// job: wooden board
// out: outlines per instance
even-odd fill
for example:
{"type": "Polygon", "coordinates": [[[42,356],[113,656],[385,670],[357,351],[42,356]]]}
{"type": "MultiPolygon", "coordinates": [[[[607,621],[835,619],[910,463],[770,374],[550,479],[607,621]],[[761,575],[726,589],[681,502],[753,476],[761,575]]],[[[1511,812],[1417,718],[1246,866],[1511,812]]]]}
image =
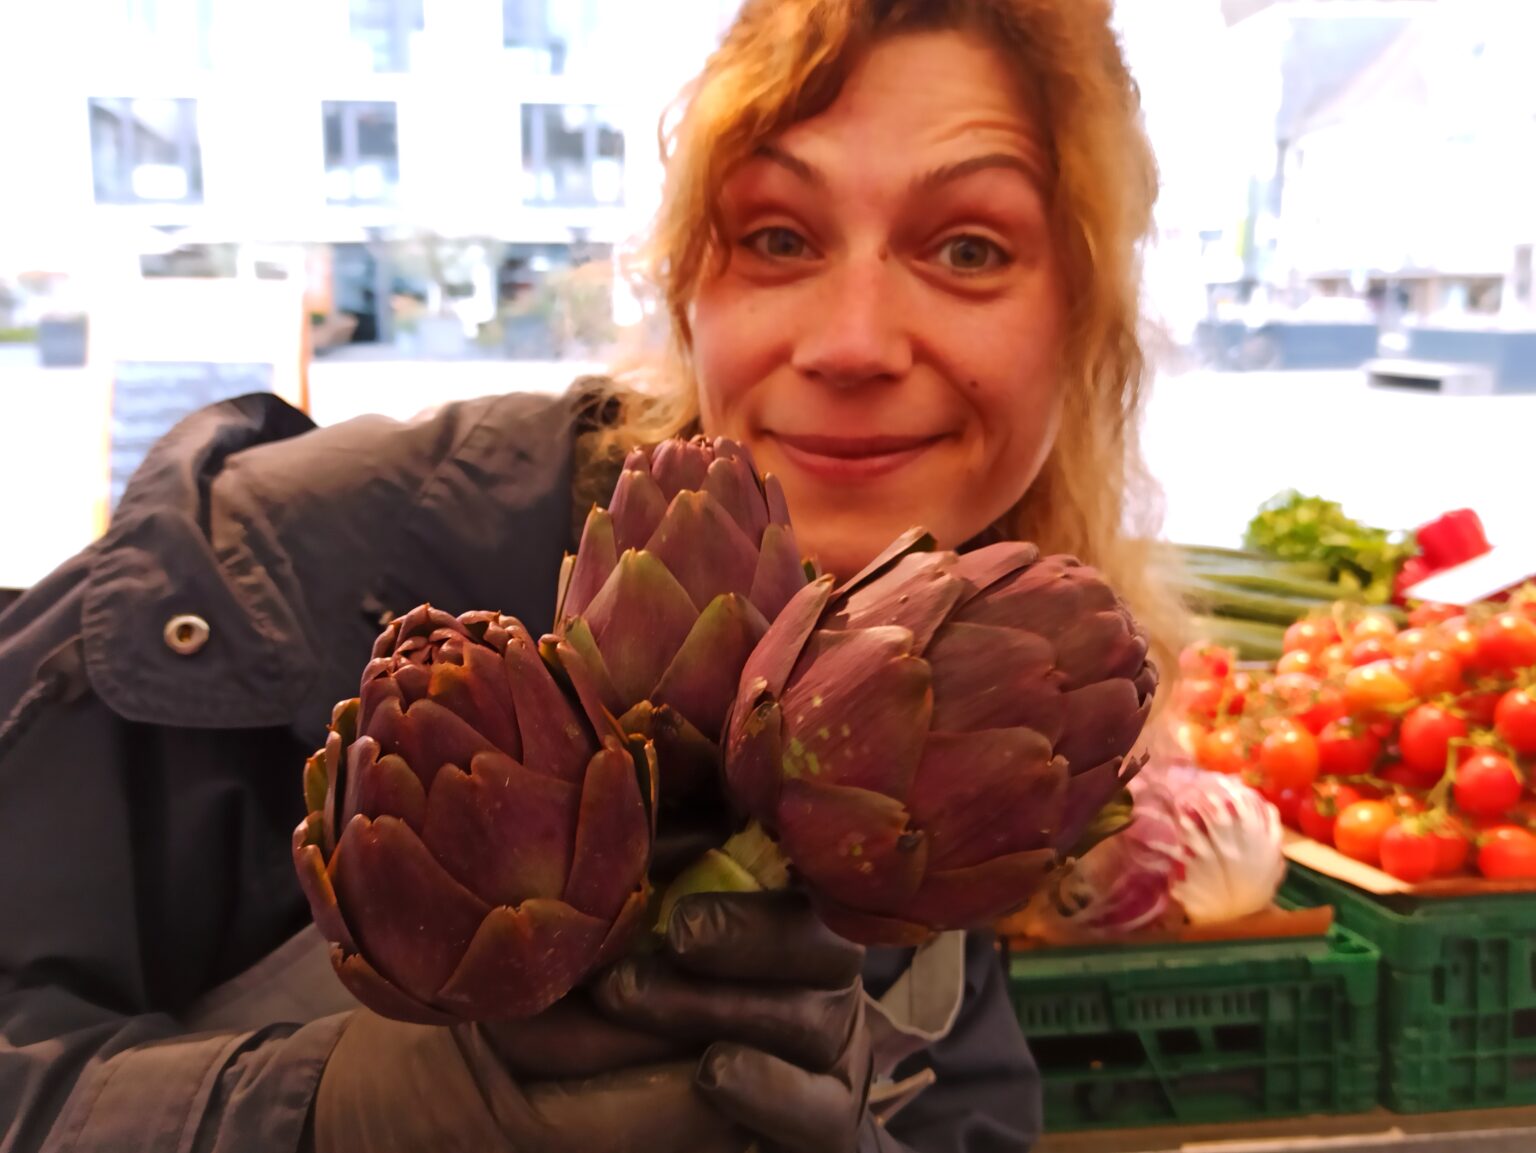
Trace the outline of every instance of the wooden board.
{"type": "Polygon", "coordinates": [[[1451,898],[1505,894],[1536,893],[1536,880],[1497,881],[1471,876],[1436,879],[1415,885],[1404,882],[1379,869],[1348,857],[1333,848],[1291,830],[1286,830],[1284,849],[1287,858],[1295,863],[1379,896],[1403,896],[1421,898],[1451,898]]]}
{"type": "Polygon", "coordinates": [[[1145,931],[1111,939],[1100,936],[1076,935],[1058,931],[1048,939],[1019,933],[1015,927],[1020,922],[1005,922],[999,927],[1010,948],[1017,951],[1054,948],[1135,946],[1189,943],[1212,943],[1325,936],[1333,924],[1335,911],[1329,906],[1315,909],[1286,910],[1273,908],[1250,917],[1209,925],[1185,925],[1167,931],[1145,931]]]}

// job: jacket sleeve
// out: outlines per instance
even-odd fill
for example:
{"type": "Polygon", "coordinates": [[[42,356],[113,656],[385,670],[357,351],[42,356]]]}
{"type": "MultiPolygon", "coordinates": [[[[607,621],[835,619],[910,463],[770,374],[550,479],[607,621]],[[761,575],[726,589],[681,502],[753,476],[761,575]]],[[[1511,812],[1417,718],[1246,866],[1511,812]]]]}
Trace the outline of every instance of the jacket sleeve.
{"type": "Polygon", "coordinates": [[[896,1071],[898,1079],[931,1067],[938,1079],[891,1120],[887,1133],[871,1132],[860,1145],[860,1153],[1024,1153],[1037,1141],[1041,1130],[1040,1075],[1022,1034],[1010,1000],[1001,961],[990,934],[972,934],[966,944],[966,995],[951,1033],[896,1071]]]}
{"type": "Polygon", "coordinates": [[[107,535],[0,614],[0,1152],[123,1150],[229,1153],[298,1150],[325,1063],[351,1013],[273,1011],[229,1028],[197,1026],[199,999],[245,972],[310,922],[291,862],[289,835],[304,813],[298,775],[336,699],[349,695],[385,610],[403,611],[424,599],[456,611],[493,604],[519,614],[548,613],[570,519],[569,402],[513,395],[463,403],[409,426],[371,417],[322,430],[272,397],[246,397],[195,413],[158,443],[130,484],[107,535]],[[173,652],[167,638],[181,613],[206,621],[204,646],[191,655],[173,652]]]}
{"type": "MultiPolygon", "coordinates": [[[[0,967],[0,1152],[130,1150],[225,1153],[298,1149],[310,1101],[345,1014],[308,1023],[274,1023],[257,1031],[188,1033],[175,1016],[172,999],[159,1009],[170,971],[160,962],[178,943],[168,939],[155,899],[177,887],[152,885],[146,873],[180,865],[167,855],[136,853],[148,839],[162,837],[168,814],[155,801],[156,766],[126,756],[147,734],[122,721],[58,669],[46,670],[26,715],[14,712],[0,760],[0,967]]],[[[218,950],[185,941],[183,963],[217,973],[218,950]]],[[[21,645],[0,644],[0,663],[21,658],[21,645]]],[[[217,941],[222,926],[207,922],[201,931],[217,941]]]]}
{"type": "MultiPolygon", "coordinates": [[[[109,701],[92,669],[91,644],[118,662],[142,694],[195,707],[197,680],[210,680],[208,661],[186,667],[188,692],[159,692],[153,666],[175,661],[158,641],[165,618],[149,607],[125,603],[120,613],[92,604],[104,570],[115,569],[121,588],[143,589],[161,579],[186,606],[197,570],[172,543],[194,539],[209,485],[223,460],[246,447],[299,435],[313,426],[298,413],[257,397],[204,412],[165,440],[136,479],[143,509],[121,509],[107,538],[67,562],[0,615],[0,1153],[65,1150],[296,1150],[321,1071],[347,1014],[309,1021],[262,1021],[257,1029],[194,1032],[179,1019],[199,994],[242,971],[301,925],[305,910],[285,859],[285,828],[297,820],[292,771],[303,747],[287,729],[155,724],[109,701]],[[117,622],[143,627],[156,641],[147,646],[117,622]],[[189,527],[180,536],[151,530],[174,520],[189,527]]],[[[228,648],[243,623],[231,597],[202,610],[214,624],[214,645],[228,648]]]]}

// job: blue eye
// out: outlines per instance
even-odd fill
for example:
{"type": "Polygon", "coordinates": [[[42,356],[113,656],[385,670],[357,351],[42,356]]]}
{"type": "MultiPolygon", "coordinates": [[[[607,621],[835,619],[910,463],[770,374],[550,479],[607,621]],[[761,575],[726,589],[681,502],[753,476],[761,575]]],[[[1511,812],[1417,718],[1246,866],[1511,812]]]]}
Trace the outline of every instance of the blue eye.
{"type": "Polygon", "coordinates": [[[792,229],[781,226],[762,228],[741,240],[742,245],[759,255],[769,259],[784,259],[791,260],[804,258],[809,249],[807,241],[792,229]]]}
{"type": "Polygon", "coordinates": [[[939,248],[940,260],[952,271],[964,274],[971,274],[994,271],[1009,264],[1012,260],[999,245],[983,237],[974,235],[960,235],[945,241],[939,248]]]}

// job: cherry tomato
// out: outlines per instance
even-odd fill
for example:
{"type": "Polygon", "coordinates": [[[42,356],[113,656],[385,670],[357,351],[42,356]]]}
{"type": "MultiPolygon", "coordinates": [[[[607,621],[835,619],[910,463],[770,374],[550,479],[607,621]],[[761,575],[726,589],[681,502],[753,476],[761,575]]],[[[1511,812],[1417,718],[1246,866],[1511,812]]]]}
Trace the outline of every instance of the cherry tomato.
{"type": "Polygon", "coordinates": [[[1390,660],[1394,655],[1393,646],[1389,639],[1378,636],[1370,636],[1354,643],[1349,649],[1348,660],[1353,667],[1360,667],[1380,661],[1390,660]]]}
{"type": "Polygon", "coordinates": [[[1431,602],[1425,602],[1415,606],[1409,613],[1409,625],[1415,628],[1426,629],[1441,624],[1463,614],[1459,607],[1431,602]]]}
{"type": "Polygon", "coordinates": [[[1485,832],[1481,838],[1477,856],[1478,871],[1486,878],[1504,880],[1536,880],[1536,835],[1524,827],[1507,825],[1493,828],[1485,832]]]}
{"type": "Polygon", "coordinates": [[[1344,720],[1329,722],[1318,736],[1319,768],[1321,775],[1346,777],[1366,775],[1374,768],[1381,755],[1383,744],[1382,740],[1368,729],[1344,720]]]}
{"type": "Polygon", "coordinates": [[[1246,709],[1248,699],[1255,687],[1255,681],[1253,675],[1247,672],[1238,672],[1231,677],[1224,706],[1225,712],[1231,716],[1241,716],[1246,709]]]}
{"type": "Polygon", "coordinates": [[[1309,704],[1321,685],[1320,679],[1313,675],[1293,672],[1276,675],[1267,681],[1263,687],[1265,694],[1287,709],[1299,708],[1309,704]]]}
{"type": "Polygon", "coordinates": [[[1311,703],[1294,711],[1294,719],[1306,729],[1315,735],[1320,733],[1330,724],[1345,718],[1348,712],[1343,696],[1335,687],[1324,685],[1317,690],[1311,703]]]}
{"type": "Polygon", "coordinates": [[[1417,695],[1426,699],[1459,692],[1464,688],[1463,672],[1461,662],[1453,655],[1443,649],[1429,649],[1412,655],[1409,661],[1407,680],[1417,695]]]}
{"type": "Polygon", "coordinates": [[[1339,813],[1364,798],[1354,787],[1336,781],[1319,780],[1303,799],[1298,812],[1298,824],[1301,832],[1317,841],[1330,845],[1334,845],[1334,828],[1339,813]]]}
{"type": "Polygon", "coordinates": [[[1429,805],[1423,796],[1416,792],[1405,791],[1400,789],[1386,799],[1398,816],[1404,818],[1422,815],[1429,810],[1429,805]]]}
{"type": "Polygon", "coordinates": [[[1418,790],[1426,790],[1434,786],[1443,777],[1443,770],[1432,774],[1426,774],[1402,762],[1398,762],[1382,768],[1376,775],[1379,779],[1397,787],[1418,790]]]}
{"type": "Polygon", "coordinates": [[[1470,757],[1457,769],[1453,793],[1458,809],[1475,817],[1500,817],[1512,810],[1521,799],[1523,782],[1514,764],[1507,758],[1495,752],[1481,751],[1470,757]]]}
{"type": "Polygon", "coordinates": [[[1320,656],[1323,651],[1341,639],[1336,623],[1329,617],[1311,617],[1295,622],[1286,631],[1283,643],[1283,651],[1288,654],[1294,652],[1305,652],[1313,656],[1320,656]]]}
{"type": "Polygon", "coordinates": [[[1439,631],[1442,646],[1460,661],[1464,669],[1470,668],[1478,656],[1479,644],[1477,633],[1464,616],[1444,624],[1439,631]]]}
{"type": "Polygon", "coordinates": [[[1316,675],[1323,671],[1323,665],[1320,657],[1310,651],[1299,649],[1284,653],[1275,665],[1277,674],[1300,673],[1316,675]]]}
{"type": "Polygon", "coordinates": [[[1348,666],[1348,647],[1341,642],[1329,646],[1323,651],[1320,657],[1324,667],[1331,672],[1343,669],[1348,666]]]}
{"type": "Polygon", "coordinates": [[[1465,694],[1456,700],[1455,707],[1464,714],[1468,721],[1477,726],[1484,728],[1491,727],[1495,722],[1498,705],[1503,695],[1496,691],[1484,691],[1465,694]]]}
{"type": "Polygon", "coordinates": [[[1391,619],[1380,613],[1371,612],[1364,615],[1348,629],[1348,639],[1357,642],[1372,638],[1378,638],[1389,641],[1397,635],[1398,629],[1391,619]]]}
{"type": "Polygon", "coordinates": [[[1362,716],[1380,715],[1413,700],[1413,690],[1396,671],[1390,661],[1382,661],[1352,669],[1344,679],[1344,701],[1351,714],[1362,716]]]}
{"type": "Polygon", "coordinates": [[[1499,701],[1494,713],[1494,727],[1499,737],[1517,753],[1528,756],[1536,755],[1536,689],[1515,689],[1505,694],[1499,701]]]}
{"type": "Polygon", "coordinates": [[[1445,709],[1433,704],[1424,704],[1413,709],[1403,719],[1399,735],[1399,747],[1403,762],[1422,775],[1439,777],[1447,769],[1451,741],[1465,738],[1469,730],[1464,720],[1445,709]]]}
{"type": "Polygon", "coordinates": [[[1379,848],[1381,867],[1392,876],[1409,883],[1418,884],[1434,875],[1438,857],[1438,849],[1434,839],[1422,830],[1407,822],[1399,822],[1386,830],[1381,837],[1379,848]]]}
{"type": "Polygon", "coordinates": [[[1181,653],[1179,659],[1179,671],[1184,677],[1223,680],[1230,676],[1235,658],[1230,650],[1208,643],[1197,643],[1187,646],[1181,653]]]}
{"type": "Polygon", "coordinates": [[[1431,826],[1430,835],[1436,845],[1437,855],[1435,876],[1451,876],[1459,873],[1465,868],[1471,853],[1471,843],[1464,826],[1448,814],[1443,816],[1440,823],[1431,826]]]}
{"type": "Polygon", "coordinates": [[[1506,611],[1486,622],[1478,632],[1478,650],[1475,663],[1478,670],[1498,674],[1508,674],[1536,666],[1536,622],[1519,613],[1506,611]]]}
{"type": "Polygon", "coordinates": [[[1257,758],[1260,770],[1271,785],[1280,789],[1304,789],[1310,787],[1318,775],[1319,757],[1316,739],[1308,730],[1297,723],[1282,721],[1262,740],[1257,758]]]}
{"type": "Polygon", "coordinates": [[[1292,829],[1299,829],[1299,810],[1305,798],[1303,790],[1292,788],[1277,788],[1272,785],[1267,784],[1259,791],[1278,811],[1283,824],[1292,829]]]}
{"type": "Polygon", "coordinates": [[[1244,739],[1235,727],[1224,726],[1207,733],[1200,741],[1197,752],[1197,764],[1208,771],[1233,775],[1241,774],[1253,766],[1244,739]]]}
{"type": "Polygon", "coordinates": [[[1190,759],[1196,758],[1200,741],[1209,730],[1202,722],[1186,718],[1173,723],[1172,734],[1175,745],[1190,759]]]}
{"type": "Polygon", "coordinates": [[[1334,828],[1334,843],[1339,850],[1351,858],[1373,865],[1379,865],[1381,840],[1387,830],[1397,823],[1397,817],[1390,804],[1383,801],[1363,800],[1351,805],[1340,812],[1334,828]]]}
{"type": "Polygon", "coordinates": [[[1411,657],[1438,646],[1438,641],[1429,630],[1421,628],[1410,628],[1398,634],[1392,643],[1393,655],[1400,657],[1411,657]]]}
{"type": "Polygon", "coordinates": [[[1175,706],[1185,716],[1204,721],[1213,721],[1218,717],[1226,691],[1225,682],[1210,678],[1191,678],[1179,682],[1175,692],[1175,706]]]}

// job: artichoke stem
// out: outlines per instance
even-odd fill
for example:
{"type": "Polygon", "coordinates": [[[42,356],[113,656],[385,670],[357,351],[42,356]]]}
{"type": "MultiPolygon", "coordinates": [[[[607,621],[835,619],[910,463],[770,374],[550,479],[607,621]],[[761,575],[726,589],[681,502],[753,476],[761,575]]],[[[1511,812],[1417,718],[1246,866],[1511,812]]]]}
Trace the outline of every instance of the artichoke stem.
{"type": "Polygon", "coordinates": [[[660,903],[655,931],[664,936],[674,906],[682,897],[696,893],[715,892],[752,892],[788,888],[788,861],[778,846],[759,824],[753,822],[746,829],[732,837],[721,848],[708,851],[673,880],[660,903]]]}
{"type": "Polygon", "coordinates": [[[750,874],[762,889],[775,891],[787,888],[789,883],[789,861],[779,846],[758,822],[752,821],[743,831],[732,836],[721,850],[750,874]]]}

